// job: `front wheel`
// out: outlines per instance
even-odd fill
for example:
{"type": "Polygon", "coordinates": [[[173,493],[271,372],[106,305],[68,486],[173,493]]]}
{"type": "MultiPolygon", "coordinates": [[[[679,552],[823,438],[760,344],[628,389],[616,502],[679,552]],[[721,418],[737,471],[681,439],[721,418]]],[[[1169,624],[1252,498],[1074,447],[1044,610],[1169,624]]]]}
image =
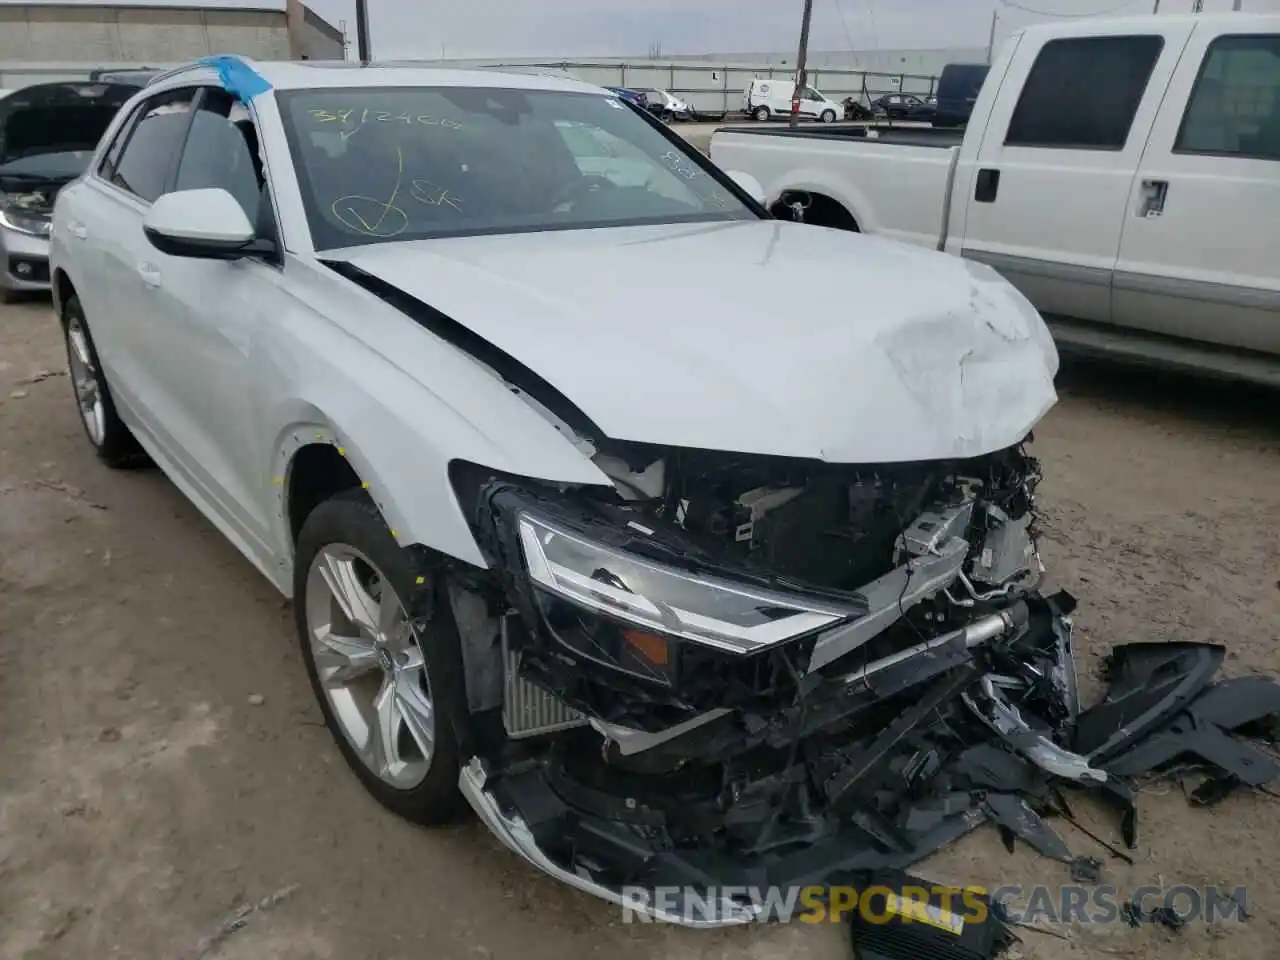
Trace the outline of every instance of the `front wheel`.
{"type": "Polygon", "coordinates": [[[460,645],[444,590],[425,559],[399,546],[369,496],[358,490],[340,494],[316,507],[302,527],[295,554],[294,604],[304,663],[326,722],[345,760],[368,791],[384,806],[408,820],[427,825],[451,822],[467,808],[458,787],[459,747],[453,721],[465,714],[464,684],[460,645]]]}
{"type": "Polygon", "coordinates": [[[836,113],[832,110],[829,109],[822,112],[821,117],[821,121],[824,123],[833,123],[836,119],[836,113]]]}

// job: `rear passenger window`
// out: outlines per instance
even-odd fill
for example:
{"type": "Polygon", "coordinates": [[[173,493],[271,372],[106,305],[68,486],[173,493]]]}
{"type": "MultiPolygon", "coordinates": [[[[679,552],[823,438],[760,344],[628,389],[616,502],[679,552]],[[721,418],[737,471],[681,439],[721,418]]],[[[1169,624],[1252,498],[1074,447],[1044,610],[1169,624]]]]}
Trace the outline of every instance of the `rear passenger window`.
{"type": "Polygon", "coordinates": [[[1005,140],[1007,146],[1105,150],[1122,150],[1164,42],[1160,36],[1129,36],[1054,40],[1045,44],[1032,67],[1014,111],[1005,140]]]}
{"type": "Polygon", "coordinates": [[[1222,36],[1212,42],[1201,65],[1200,72],[1190,97],[1174,149],[1179,153],[1280,160],[1280,36],[1273,35],[1222,36]]]}
{"type": "Polygon", "coordinates": [[[164,94],[142,105],[140,118],[133,128],[124,149],[109,178],[111,182],[151,204],[162,195],[187,132],[192,104],[192,90],[182,90],[164,94]]]}

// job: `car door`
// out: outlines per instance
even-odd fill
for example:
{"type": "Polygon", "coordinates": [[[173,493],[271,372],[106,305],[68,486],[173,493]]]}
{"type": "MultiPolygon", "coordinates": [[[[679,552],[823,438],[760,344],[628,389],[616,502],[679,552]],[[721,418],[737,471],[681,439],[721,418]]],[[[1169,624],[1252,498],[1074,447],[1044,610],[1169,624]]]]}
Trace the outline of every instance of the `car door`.
{"type": "MultiPolygon", "coordinates": [[[[206,500],[254,549],[265,552],[270,529],[268,464],[261,454],[271,439],[262,435],[254,370],[264,368],[264,358],[254,351],[265,325],[286,311],[279,256],[255,256],[229,261],[168,256],[148,243],[137,267],[146,287],[147,313],[154,318],[148,346],[163,407],[161,428],[183,472],[206,500]]],[[[171,187],[174,191],[220,188],[234,195],[262,238],[277,237],[273,204],[265,180],[255,123],[245,107],[220,88],[205,88],[199,95],[171,187]]]]}
{"type": "Polygon", "coordinates": [[[956,178],[972,186],[968,196],[962,253],[996,268],[1046,314],[1097,321],[1111,319],[1110,288],[1130,184],[1165,89],[1191,29],[1178,20],[1171,26],[1152,17],[1150,27],[1130,34],[1103,36],[1057,36],[1046,41],[1025,37],[1015,50],[984,130],[969,130],[981,140],[972,177],[956,178]]]}
{"type": "Polygon", "coordinates": [[[1201,27],[1193,35],[1150,138],[1129,195],[1113,290],[1114,323],[1241,348],[1280,354],[1280,117],[1280,31],[1276,17],[1267,22],[1242,20],[1225,35],[1201,27]]]}
{"type": "Polygon", "coordinates": [[[86,199],[78,205],[68,229],[75,231],[75,243],[91,253],[87,258],[90,279],[81,299],[114,397],[128,424],[154,440],[161,401],[149,336],[156,319],[151,313],[138,270],[143,250],[148,246],[141,224],[152,202],[161,195],[174,169],[190,118],[194,87],[162,92],[139,104],[116,149],[114,144],[100,169],[83,183],[86,199]]]}

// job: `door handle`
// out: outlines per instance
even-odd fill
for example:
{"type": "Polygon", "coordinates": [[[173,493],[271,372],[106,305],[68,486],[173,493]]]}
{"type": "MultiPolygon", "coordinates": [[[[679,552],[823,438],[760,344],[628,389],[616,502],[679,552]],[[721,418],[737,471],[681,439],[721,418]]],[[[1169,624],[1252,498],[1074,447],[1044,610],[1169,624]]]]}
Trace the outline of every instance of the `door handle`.
{"type": "Polygon", "coordinates": [[[991,203],[995,201],[998,192],[1000,173],[999,169],[983,168],[977,172],[974,198],[977,203],[991,203]]]}
{"type": "Polygon", "coordinates": [[[70,221],[68,224],[68,232],[74,237],[82,240],[87,238],[88,234],[87,227],[77,221],[70,221]]]}
{"type": "Polygon", "coordinates": [[[159,270],[155,265],[148,263],[143,263],[138,265],[137,269],[140,276],[146,285],[154,288],[161,286],[161,274],[159,270]]]}
{"type": "Polygon", "coordinates": [[[1165,206],[1169,185],[1168,181],[1162,180],[1145,179],[1141,182],[1142,192],[1136,216],[1142,218],[1159,217],[1162,213],[1165,206]]]}

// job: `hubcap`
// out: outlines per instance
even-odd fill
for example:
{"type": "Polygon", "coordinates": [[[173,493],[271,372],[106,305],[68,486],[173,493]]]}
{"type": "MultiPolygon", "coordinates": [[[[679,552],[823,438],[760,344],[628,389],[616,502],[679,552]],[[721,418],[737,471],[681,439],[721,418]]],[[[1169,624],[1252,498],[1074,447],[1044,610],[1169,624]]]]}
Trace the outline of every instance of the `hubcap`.
{"type": "Polygon", "coordinates": [[[421,783],[429,770],[434,744],[434,708],[421,648],[402,604],[379,569],[354,547],[332,543],[318,553],[309,570],[304,600],[309,642],[321,687],[344,737],[371,772],[393,787],[409,790],[421,783]]]}
{"type": "Polygon", "coordinates": [[[85,329],[80,319],[76,318],[69,322],[67,331],[70,374],[76,394],[77,403],[83,422],[92,442],[98,446],[102,445],[105,434],[105,416],[99,379],[91,354],[85,329]]]}

